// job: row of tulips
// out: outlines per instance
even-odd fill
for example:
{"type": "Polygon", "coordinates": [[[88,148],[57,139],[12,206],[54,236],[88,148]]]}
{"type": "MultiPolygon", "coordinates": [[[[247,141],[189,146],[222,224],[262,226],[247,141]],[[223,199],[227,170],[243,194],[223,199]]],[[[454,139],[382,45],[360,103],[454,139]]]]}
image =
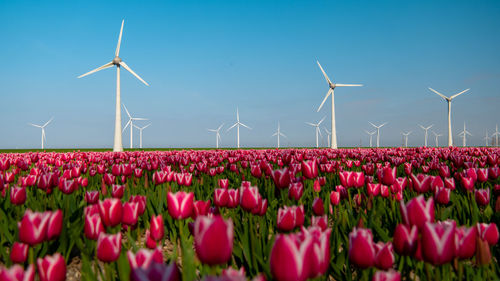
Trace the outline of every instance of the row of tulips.
{"type": "Polygon", "coordinates": [[[399,280],[417,277],[421,279],[497,279],[500,275],[497,225],[500,221],[500,150],[493,148],[424,148],[396,149],[361,149],[327,150],[291,149],[287,150],[135,151],[122,153],[92,152],[0,154],[0,265],[0,280],[64,280],[68,264],[74,259],[81,260],[81,275],[83,280],[195,280],[244,280],[248,278],[286,280],[326,279],[399,280]]]}

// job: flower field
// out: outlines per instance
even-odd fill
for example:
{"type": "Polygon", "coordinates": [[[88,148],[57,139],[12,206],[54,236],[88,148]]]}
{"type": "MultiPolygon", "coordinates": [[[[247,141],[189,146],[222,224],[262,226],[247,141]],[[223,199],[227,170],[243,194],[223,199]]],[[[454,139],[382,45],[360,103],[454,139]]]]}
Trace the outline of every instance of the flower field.
{"type": "Polygon", "coordinates": [[[88,280],[354,280],[500,280],[500,252],[498,226],[500,222],[500,148],[389,148],[385,149],[339,149],[160,151],[41,153],[0,153],[0,280],[26,280],[57,281],[66,279],[69,264],[78,259],[79,279],[88,280]]]}

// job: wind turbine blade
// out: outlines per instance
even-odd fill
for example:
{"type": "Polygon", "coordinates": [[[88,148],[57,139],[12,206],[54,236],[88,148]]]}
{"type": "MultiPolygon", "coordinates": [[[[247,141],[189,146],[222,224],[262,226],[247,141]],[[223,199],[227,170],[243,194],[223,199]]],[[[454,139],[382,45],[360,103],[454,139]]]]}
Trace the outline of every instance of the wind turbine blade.
{"type": "Polygon", "coordinates": [[[29,123],[27,124],[35,127],[42,128],[42,126],[33,124],[31,123],[29,123]]]}
{"type": "Polygon", "coordinates": [[[319,126],[324,120],[326,117],[325,115],[318,123],[317,125],[319,126]]]}
{"type": "Polygon", "coordinates": [[[130,119],[132,118],[127,108],[126,108],[125,104],[122,104],[127,114],[130,119]]]}
{"type": "Polygon", "coordinates": [[[131,119],[129,119],[129,120],[126,124],[122,131],[122,134],[124,132],[126,128],[130,125],[131,121],[131,119]]]}
{"type": "Polygon", "coordinates": [[[123,28],[124,24],[124,20],[122,20],[121,28],[118,41],[115,53],[115,56],[119,56],[120,47],[121,43],[123,28]]]}
{"type": "Polygon", "coordinates": [[[318,112],[320,111],[323,105],[326,101],[330,95],[332,91],[332,89],[330,88],[324,98],[317,111],[318,112]]]}
{"type": "Polygon", "coordinates": [[[323,137],[320,129],[319,128],[318,126],[317,129],[317,130],[320,136],[323,137]]]}
{"type": "Polygon", "coordinates": [[[424,131],[426,128],[419,124],[418,124],[424,131]]]}
{"type": "Polygon", "coordinates": [[[305,123],[314,127],[315,126],[317,125],[309,122],[305,122],[305,123]]]}
{"type": "Polygon", "coordinates": [[[371,124],[373,127],[377,128],[377,126],[370,122],[367,123],[371,124]]]}
{"type": "Polygon", "coordinates": [[[284,134],[280,132],[280,135],[286,138],[288,137],[284,134]]]}
{"type": "Polygon", "coordinates": [[[432,91],[440,96],[444,99],[447,100],[452,98],[449,98],[435,90],[429,87],[428,89],[432,91]]]}
{"type": "Polygon", "coordinates": [[[237,106],[237,120],[239,123],[239,110],[237,106]]]}
{"type": "Polygon", "coordinates": [[[275,133],[271,135],[272,137],[277,136],[278,133],[275,133]]]}
{"type": "Polygon", "coordinates": [[[45,127],[46,126],[52,121],[54,117],[53,116],[50,120],[45,123],[42,127],[45,127]]]}
{"type": "Polygon", "coordinates": [[[107,68],[109,68],[113,66],[113,63],[111,62],[108,63],[102,66],[88,72],[82,75],[78,76],[78,78],[81,78],[91,74],[107,68]]]}
{"type": "Polygon", "coordinates": [[[388,122],[386,122],[381,125],[379,126],[381,127],[386,126],[384,125],[388,124],[388,122]]]}
{"type": "Polygon", "coordinates": [[[236,123],[230,127],[226,130],[226,132],[230,130],[236,126],[237,125],[239,124],[237,123],[236,123]]]}
{"type": "Polygon", "coordinates": [[[335,87],[356,87],[363,86],[363,84],[335,84],[335,87]]]}
{"type": "Polygon", "coordinates": [[[146,85],[149,86],[149,84],[145,81],[132,70],[124,61],[121,61],[120,64],[122,66],[133,75],[142,82],[146,85]]]}
{"type": "Polygon", "coordinates": [[[209,131],[213,132],[217,132],[217,130],[213,129],[206,129],[209,131]]]}
{"type": "Polygon", "coordinates": [[[223,123],[218,127],[217,131],[221,130],[222,126],[223,128],[224,123],[223,123]]]}
{"type": "Polygon", "coordinates": [[[325,78],[329,85],[332,84],[329,78],[323,69],[318,60],[317,63],[321,70],[325,78]]]}
{"type": "Polygon", "coordinates": [[[137,121],[145,121],[150,119],[144,118],[137,118],[133,117],[135,118],[131,118],[132,120],[137,121]]]}
{"type": "Polygon", "coordinates": [[[471,89],[467,89],[450,97],[450,100],[453,99],[458,96],[470,90],[471,89]]]}
{"type": "Polygon", "coordinates": [[[151,123],[147,125],[142,128],[143,129],[144,129],[150,126],[151,125],[153,125],[151,123]]]}
{"type": "Polygon", "coordinates": [[[246,125],[242,123],[239,124],[242,125],[242,126],[247,128],[251,130],[253,129],[251,128],[246,125]]]}

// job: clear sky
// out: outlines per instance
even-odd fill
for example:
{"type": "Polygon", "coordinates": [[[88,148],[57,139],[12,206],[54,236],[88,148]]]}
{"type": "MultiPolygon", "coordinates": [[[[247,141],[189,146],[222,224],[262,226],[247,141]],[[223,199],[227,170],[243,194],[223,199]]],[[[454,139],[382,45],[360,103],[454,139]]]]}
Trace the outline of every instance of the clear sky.
{"type": "MultiPolygon", "coordinates": [[[[443,134],[439,143],[446,144],[446,102],[426,88],[431,87],[449,96],[470,87],[470,92],[458,97],[452,104],[452,122],[454,135],[462,129],[464,121],[472,134],[467,143],[482,145],[486,130],[492,132],[500,121],[500,67],[500,1],[165,1],[0,1],[0,119],[0,148],[36,148],[40,146],[40,130],[27,125],[28,121],[40,125],[54,115],[54,121],[47,128],[47,147],[58,148],[113,147],[116,70],[111,68],[81,79],[76,77],[113,59],[122,18],[125,23],[120,55],[131,68],[149,83],[148,88],[122,69],[122,100],[134,116],[150,118],[152,126],[144,130],[144,147],[206,147],[215,145],[215,136],[206,130],[224,123],[226,129],[235,122],[238,105],[241,121],[254,129],[240,131],[242,146],[274,146],[277,140],[271,137],[280,121],[282,131],[289,137],[281,141],[283,145],[314,146],[314,129],[303,122],[316,122],[326,115],[325,126],[330,127],[330,102],[317,114],[316,109],[329,89],[315,61],[319,60],[330,77],[337,83],[363,83],[365,87],[337,89],[335,94],[338,142],[340,146],[368,145],[368,137],[363,130],[372,130],[368,121],[375,123],[390,122],[381,131],[381,145],[401,145],[400,130],[412,130],[409,145],[423,145],[423,131],[416,124],[434,124],[435,132],[443,134]]],[[[236,146],[236,131],[223,130],[222,146],[236,146]]],[[[124,147],[129,147],[129,131],[123,134],[124,147]]],[[[122,109],[123,126],[127,120],[122,109]]],[[[138,144],[138,130],[133,143],[138,144]]]]}

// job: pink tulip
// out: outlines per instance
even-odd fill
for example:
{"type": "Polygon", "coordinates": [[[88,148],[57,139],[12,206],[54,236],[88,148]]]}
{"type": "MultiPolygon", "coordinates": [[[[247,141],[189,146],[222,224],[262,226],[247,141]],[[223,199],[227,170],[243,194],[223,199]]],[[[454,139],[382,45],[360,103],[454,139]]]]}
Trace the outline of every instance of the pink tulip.
{"type": "Polygon", "coordinates": [[[391,242],[385,243],[381,242],[377,242],[379,243],[374,244],[375,252],[376,252],[375,257],[375,265],[378,269],[385,270],[392,268],[393,264],[394,264],[395,258],[393,252],[393,246],[391,242]]]}
{"type": "Polygon", "coordinates": [[[407,225],[416,225],[419,229],[423,227],[426,222],[434,222],[434,206],[433,199],[429,198],[426,202],[423,194],[410,200],[406,205],[406,207],[402,201],[401,202],[400,208],[403,220],[407,225]]]}
{"type": "Polygon", "coordinates": [[[260,196],[259,191],[257,187],[247,187],[242,185],[240,188],[240,206],[245,210],[250,211],[258,205],[258,203],[260,196]]]}
{"type": "Polygon", "coordinates": [[[119,185],[113,184],[111,194],[113,198],[116,198],[121,199],[123,197],[125,188],[125,185],[119,185]]]}
{"type": "Polygon", "coordinates": [[[97,191],[87,191],[85,194],[85,201],[89,204],[94,204],[98,203],[99,199],[99,192],[97,191]]]}
{"type": "Polygon", "coordinates": [[[292,281],[296,280],[301,281],[305,280],[309,277],[311,270],[311,261],[313,238],[311,235],[307,235],[303,241],[297,241],[298,239],[292,235],[284,235],[278,234],[271,251],[270,258],[269,258],[272,277],[279,281],[292,281]]]}
{"type": "Polygon", "coordinates": [[[349,235],[349,260],[355,265],[360,268],[365,268],[372,267],[375,263],[375,248],[373,242],[373,237],[370,229],[358,228],[355,227],[349,235]]]}
{"type": "Polygon", "coordinates": [[[2,268],[0,265],[0,280],[5,281],[34,281],[35,277],[35,269],[34,265],[30,264],[26,270],[24,270],[20,265],[16,264],[14,265],[8,269],[2,268]]]}
{"type": "Polygon", "coordinates": [[[386,271],[379,271],[375,272],[374,277],[373,275],[372,281],[400,281],[401,279],[401,274],[398,272],[391,269],[392,270],[386,271]]]}
{"type": "Polygon", "coordinates": [[[235,189],[228,189],[228,202],[226,207],[230,208],[234,208],[238,206],[240,202],[240,194],[239,190],[235,189]]]}
{"type": "Polygon", "coordinates": [[[438,187],[435,191],[435,194],[434,199],[435,199],[437,203],[445,205],[449,203],[450,199],[451,190],[447,188],[443,187],[439,188],[438,187]]]}
{"type": "Polygon", "coordinates": [[[183,191],[180,191],[176,193],[168,192],[167,197],[167,203],[168,211],[171,217],[175,219],[185,219],[191,216],[192,211],[193,207],[194,193],[192,192],[187,193],[183,191]]]}
{"type": "Polygon", "coordinates": [[[411,181],[413,189],[418,193],[425,193],[430,190],[430,186],[432,179],[429,175],[419,174],[415,176],[414,174],[410,174],[411,181]]]}
{"type": "Polygon", "coordinates": [[[487,224],[485,223],[478,223],[477,227],[479,236],[483,241],[487,241],[490,246],[496,245],[499,239],[499,233],[497,225],[494,223],[487,224]]]}
{"type": "Polygon", "coordinates": [[[98,239],[100,233],[105,231],[101,218],[99,214],[95,214],[91,215],[86,215],[85,217],[84,232],[85,236],[87,239],[96,240],[98,239]]]}
{"type": "Polygon", "coordinates": [[[10,254],[10,258],[12,262],[17,263],[23,263],[27,260],[28,254],[29,245],[22,243],[18,242],[14,242],[10,254]]]}
{"type": "Polygon", "coordinates": [[[475,199],[478,205],[485,206],[489,204],[490,200],[490,189],[488,188],[484,189],[479,189],[475,190],[475,199]]]}
{"type": "Polygon", "coordinates": [[[160,214],[156,216],[153,215],[151,218],[150,225],[150,232],[151,236],[154,240],[158,241],[162,239],[164,235],[164,222],[161,214],[160,214]]]}
{"type": "Polygon", "coordinates": [[[255,215],[262,216],[266,213],[268,205],[267,199],[260,199],[258,205],[250,212],[255,215]]]}
{"type": "Polygon", "coordinates": [[[279,189],[287,188],[289,186],[290,182],[290,174],[287,168],[284,169],[278,170],[274,170],[272,173],[272,177],[276,187],[279,189]]]}
{"type": "Polygon", "coordinates": [[[66,280],[66,266],[65,261],[62,255],[58,253],[53,254],[55,255],[50,256],[46,256],[42,259],[43,258],[37,258],[37,265],[40,281],[61,281],[66,280]]]}
{"type": "Polygon", "coordinates": [[[328,219],[326,215],[322,215],[324,216],[312,216],[311,219],[311,226],[315,226],[320,228],[321,230],[325,231],[328,227],[328,219]]]}
{"type": "Polygon", "coordinates": [[[161,248],[158,247],[153,250],[143,249],[139,249],[135,255],[131,250],[127,251],[127,256],[130,267],[132,269],[140,268],[147,269],[153,262],[163,264],[163,254],[161,248]]]}
{"type": "Polygon", "coordinates": [[[56,210],[58,211],[52,212],[50,213],[50,217],[48,222],[47,225],[47,234],[46,238],[47,240],[51,240],[57,237],[61,234],[63,221],[63,214],[61,210],[56,210]]]}
{"type": "Polygon", "coordinates": [[[380,193],[381,184],[379,183],[368,183],[367,186],[367,194],[370,196],[378,196],[380,193]]]}
{"type": "Polygon", "coordinates": [[[277,218],[277,228],[282,231],[290,231],[295,228],[295,212],[293,208],[290,208],[286,206],[283,207],[278,209],[277,218]]]}
{"type": "Polygon", "coordinates": [[[476,247],[477,227],[467,227],[464,226],[456,228],[455,239],[456,237],[456,254],[459,258],[463,259],[467,259],[471,258],[475,255],[476,251],[476,247]]]}
{"type": "Polygon", "coordinates": [[[455,183],[455,179],[453,178],[445,178],[444,183],[445,183],[445,187],[451,190],[454,190],[456,186],[455,183]]]}
{"type": "Polygon", "coordinates": [[[228,189],[222,188],[216,188],[214,191],[214,205],[219,207],[223,207],[227,206],[229,199],[228,189]]]}
{"type": "Polygon", "coordinates": [[[298,182],[296,183],[291,183],[289,186],[288,197],[297,201],[302,197],[304,190],[304,188],[302,182],[298,182]]]}
{"type": "Polygon", "coordinates": [[[315,160],[312,160],[308,161],[303,161],[301,164],[302,169],[302,174],[305,178],[310,179],[316,178],[318,175],[318,166],[316,161],[315,160]]]}
{"type": "Polygon", "coordinates": [[[233,246],[233,224],[231,219],[225,220],[220,216],[209,217],[203,216],[198,216],[195,222],[194,229],[194,244],[197,255],[201,262],[210,265],[222,264],[228,262],[231,258],[233,246]]]}
{"type": "Polygon", "coordinates": [[[109,234],[101,233],[98,238],[97,243],[97,256],[100,261],[105,262],[112,262],[117,260],[120,254],[121,250],[121,233],[115,234],[109,234]]]}
{"type": "Polygon", "coordinates": [[[333,190],[330,194],[330,201],[332,205],[337,206],[340,202],[340,192],[334,191],[333,190]]]}
{"type": "Polygon", "coordinates": [[[11,187],[10,196],[10,200],[13,205],[21,205],[25,203],[27,195],[26,192],[26,188],[24,187],[19,187],[13,186],[11,187]]]}
{"type": "Polygon", "coordinates": [[[461,183],[463,187],[466,191],[472,191],[474,189],[475,181],[472,177],[466,177],[462,176],[461,179],[461,183]]]}
{"type": "Polygon", "coordinates": [[[422,256],[424,260],[434,265],[441,265],[452,261],[455,256],[455,252],[456,248],[455,243],[455,223],[454,222],[440,222],[436,223],[426,222],[422,228],[422,236],[421,240],[422,246],[422,256]]]}
{"type": "Polygon", "coordinates": [[[116,198],[108,198],[103,201],[100,201],[98,205],[99,209],[99,213],[103,222],[105,226],[110,226],[112,227],[118,225],[122,220],[122,205],[120,200],[116,198]]]}
{"type": "Polygon", "coordinates": [[[310,264],[310,272],[309,277],[312,278],[320,276],[324,274],[328,268],[330,259],[330,248],[329,243],[330,239],[331,229],[323,230],[317,227],[310,227],[306,229],[302,227],[301,232],[299,235],[300,241],[304,241],[308,235],[313,238],[310,264]]]}
{"type": "Polygon", "coordinates": [[[414,225],[410,227],[404,224],[398,224],[395,230],[393,239],[393,243],[395,250],[398,254],[408,256],[413,255],[416,249],[418,236],[418,228],[414,225]]]}
{"type": "Polygon", "coordinates": [[[19,225],[19,240],[24,243],[33,246],[40,243],[44,241],[46,237],[48,223],[51,216],[50,212],[39,213],[37,212],[32,212],[31,210],[27,209],[19,225]]]}
{"type": "Polygon", "coordinates": [[[476,170],[477,176],[477,181],[481,183],[486,182],[488,179],[488,171],[490,171],[486,168],[480,168],[476,170]]]}
{"type": "Polygon", "coordinates": [[[381,178],[381,182],[385,185],[392,185],[396,179],[396,171],[397,173],[396,167],[390,168],[392,167],[384,167],[382,170],[381,178]]]}
{"type": "Polygon", "coordinates": [[[218,182],[218,184],[220,188],[225,188],[226,190],[229,186],[229,180],[227,179],[219,179],[218,182]]]}
{"type": "Polygon", "coordinates": [[[193,204],[193,209],[192,216],[190,216],[194,219],[199,216],[205,216],[209,214],[210,204],[211,203],[210,200],[205,201],[199,200],[200,201],[195,201],[193,204]]]}
{"type": "Polygon", "coordinates": [[[313,201],[312,207],[313,211],[313,212],[316,216],[320,216],[324,215],[325,211],[324,210],[324,206],[323,201],[320,197],[316,197],[313,201]]]}
{"type": "Polygon", "coordinates": [[[145,244],[147,248],[151,249],[155,249],[158,245],[157,241],[155,241],[151,236],[150,231],[148,228],[145,233],[145,240],[146,240],[145,244]]]}
{"type": "Polygon", "coordinates": [[[136,225],[138,220],[139,214],[139,204],[135,202],[126,202],[123,204],[122,211],[122,223],[123,223],[130,226],[136,225]]]}

